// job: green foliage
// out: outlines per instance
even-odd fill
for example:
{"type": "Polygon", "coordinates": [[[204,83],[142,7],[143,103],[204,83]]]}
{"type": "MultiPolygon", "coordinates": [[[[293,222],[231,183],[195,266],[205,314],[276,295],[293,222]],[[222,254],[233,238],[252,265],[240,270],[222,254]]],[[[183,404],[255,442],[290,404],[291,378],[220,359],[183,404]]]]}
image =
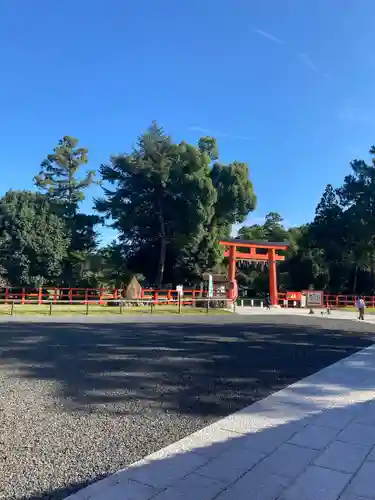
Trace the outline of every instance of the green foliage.
{"type": "MultiPolygon", "coordinates": [[[[123,251],[123,246],[117,242],[114,241],[99,251],[98,254],[100,256],[101,262],[100,268],[101,274],[100,280],[102,285],[108,286],[119,289],[129,282],[133,274],[127,267],[127,261],[123,251]]],[[[136,277],[140,279],[140,276],[136,277]]]]}
{"type": "MultiPolygon", "coordinates": [[[[159,287],[162,283],[196,285],[205,271],[225,272],[225,261],[217,240],[230,236],[233,225],[242,224],[256,205],[256,199],[247,164],[237,161],[227,164],[220,162],[217,141],[212,137],[202,137],[195,146],[184,141],[176,143],[154,121],[130,153],[113,156],[108,164],[99,167],[103,183],[103,197],[95,201],[95,208],[103,215],[103,219],[79,210],[87,188],[96,183],[94,171],[86,171],[89,150],[78,147],[78,140],[68,136],[62,138],[54,150],[42,163],[40,172],[34,180],[40,194],[24,191],[9,191],[0,201],[0,287],[6,284],[39,286],[44,283],[69,286],[104,286],[121,287],[134,273],[143,275],[147,285],[159,287]],[[106,220],[118,231],[118,240],[99,250],[95,225],[106,220]]],[[[339,187],[327,185],[311,222],[300,227],[286,227],[280,214],[272,212],[266,215],[264,223],[241,227],[238,237],[242,239],[268,241],[290,241],[290,248],[285,253],[286,261],[278,265],[280,289],[299,290],[313,286],[317,289],[343,293],[375,293],[375,147],[371,147],[371,163],[356,159],[350,163],[350,172],[339,187]]],[[[239,264],[238,273],[240,284],[250,289],[252,294],[268,291],[268,266],[239,264]]]]}
{"type": "Polygon", "coordinates": [[[209,159],[213,161],[218,159],[218,150],[216,140],[215,138],[207,136],[203,137],[201,137],[198,142],[198,147],[201,153],[207,155],[209,159]]]}
{"type": "Polygon", "coordinates": [[[88,171],[82,178],[78,177],[80,169],[88,163],[88,149],[78,147],[78,139],[65,135],[59,142],[52,153],[42,162],[40,172],[34,179],[35,184],[48,198],[53,205],[55,211],[64,220],[66,231],[70,239],[70,244],[67,257],[64,263],[61,278],[61,284],[73,286],[77,283],[87,282],[87,276],[85,279],[85,264],[96,247],[96,234],[94,226],[100,222],[97,216],[79,213],[79,203],[85,199],[85,190],[95,183],[95,171],[88,171]]]}
{"type": "Polygon", "coordinates": [[[238,233],[238,238],[256,241],[269,241],[278,242],[289,241],[290,232],[282,225],[283,221],[282,217],[277,212],[271,212],[265,216],[265,221],[263,225],[256,224],[251,226],[245,226],[241,227],[238,233]]]}
{"type": "Polygon", "coordinates": [[[69,239],[66,233],[63,221],[54,213],[48,200],[45,196],[27,191],[9,191],[0,201],[0,261],[2,268],[6,270],[7,281],[14,285],[30,285],[39,286],[47,282],[54,282],[62,269],[62,263],[67,254],[69,239]]]}
{"type": "MultiPolygon", "coordinates": [[[[287,230],[278,224],[274,224],[276,217],[271,224],[257,225],[241,229],[240,237],[251,239],[279,240],[286,239],[291,242],[291,247],[287,254],[287,260],[279,266],[279,284],[290,290],[300,290],[312,285],[317,289],[324,289],[332,292],[356,294],[360,293],[375,294],[375,147],[370,148],[372,159],[370,165],[360,159],[350,163],[351,173],[345,177],[342,185],[338,189],[328,184],[316,209],[315,217],[311,223],[301,228],[291,228],[287,230]]],[[[245,284],[249,283],[259,290],[259,280],[266,286],[267,271],[251,268],[242,270],[242,279],[245,284]]]]}
{"type": "Polygon", "coordinates": [[[247,163],[235,162],[229,165],[223,165],[218,163],[214,163],[211,173],[212,182],[217,194],[217,201],[215,207],[215,216],[216,222],[220,225],[229,226],[233,224],[243,222],[250,211],[254,210],[256,203],[256,197],[254,193],[252,184],[249,178],[249,169],[247,163]]]}
{"type": "Polygon", "coordinates": [[[82,166],[88,164],[88,150],[85,148],[78,148],[78,139],[68,136],[64,136],[55,148],[53,153],[48,155],[46,159],[42,162],[40,172],[34,179],[35,184],[41,191],[46,193],[50,199],[64,205],[67,215],[72,216],[76,214],[77,208],[80,202],[84,200],[84,190],[94,183],[95,171],[88,171],[82,179],[77,179],[77,174],[82,166]]]}
{"type": "Polygon", "coordinates": [[[139,138],[136,148],[129,154],[112,157],[110,165],[102,165],[100,172],[104,181],[111,186],[104,188],[104,197],[96,201],[96,209],[112,220],[112,226],[117,229],[131,268],[144,274],[150,283],[160,286],[165,279],[197,279],[203,271],[215,265],[221,257],[216,238],[230,229],[230,225],[243,219],[254,205],[252,186],[248,178],[247,165],[237,163],[229,166],[209,165],[216,156],[216,141],[211,138],[201,138],[198,147],[182,142],[177,144],[154,122],[146,133],[139,138]]]}
{"type": "MultiPolygon", "coordinates": [[[[296,233],[295,229],[291,232],[284,227],[282,217],[277,212],[271,212],[266,215],[264,225],[256,224],[249,226],[242,226],[238,232],[238,238],[253,241],[265,241],[278,242],[289,241],[292,237],[295,244],[297,243],[299,237],[296,233]]],[[[238,276],[239,284],[251,290],[252,293],[261,292],[265,293],[268,289],[268,268],[263,262],[255,263],[250,263],[247,262],[238,264],[238,276]]],[[[288,280],[288,276],[284,276],[284,279],[281,279],[281,285],[284,286],[288,280]]],[[[279,277],[283,278],[282,271],[279,277]]]]}

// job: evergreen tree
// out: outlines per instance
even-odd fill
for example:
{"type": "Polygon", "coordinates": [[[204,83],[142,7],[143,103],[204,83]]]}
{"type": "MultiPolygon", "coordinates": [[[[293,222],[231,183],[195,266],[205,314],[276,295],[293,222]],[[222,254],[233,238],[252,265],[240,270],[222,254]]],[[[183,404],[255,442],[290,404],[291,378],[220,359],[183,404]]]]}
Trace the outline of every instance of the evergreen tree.
{"type": "Polygon", "coordinates": [[[85,198],[85,190],[95,183],[95,171],[88,171],[82,178],[78,175],[83,166],[88,163],[88,149],[78,147],[78,139],[65,135],[58,143],[53,153],[48,155],[41,165],[41,170],[34,180],[37,187],[48,196],[49,200],[53,203],[56,211],[65,221],[67,231],[71,240],[68,254],[62,275],[62,283],[72,287],[82,276],[85,261],[96,246],[96,233],[94,227],[100,221],[97,216],[84,214],[79,212],[79,205],[85,198]]]}
{"type": "Polygon", "coordinates": [[[26,285],[40,286],[45,283],[56,284],[69,248],[70,241],[66,233],[64,223],[60,217],[55,214],[46,196],[28,191],[9,191],[0,200],[0,258],[1,268],[5,269],[7,281],[13,286],[26,285]]]}
{"type": "Polygon", "coordinates": [[[100,170],[103,180],[114,186],[113,190],[104,187],[104,198],[96,201],[96,209],[113,220],[113,227],[117,229],[129,259],[139,263],[139,256],[143,255],[141,266],[134,270],[144,274],[150,282],[160,287],[164,280],[167,258],[175,255],[174,250],[183,248],[192,243],[196,245],[201,240],[206,225],[213,217],[216,194],[211,181],[208,155],[187,143],[175,144],[171,140],[157,124],[153,123],[146,133],[139,138],[137,146],[131,153],[113,157],[110,165],[102,165],[100,170]]]}

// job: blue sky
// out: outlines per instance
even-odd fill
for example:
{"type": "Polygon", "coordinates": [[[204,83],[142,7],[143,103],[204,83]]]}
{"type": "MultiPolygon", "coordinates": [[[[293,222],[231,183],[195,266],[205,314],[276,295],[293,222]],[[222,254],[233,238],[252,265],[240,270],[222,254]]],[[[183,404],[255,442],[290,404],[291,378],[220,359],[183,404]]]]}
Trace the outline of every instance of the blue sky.
{"type": "MultiPolygon", "coordinates": [[[[375,59],[373,55],[375,4],[374,0],[193,0],[176,2],[171,0],[88,0],[56,2],[49,0],[22,1],[4,0],[0,3],[0,60],[1,66],[0,105],[1,169],[0,194],[11,188],[32,188],[32,177],[38,170],[41,161],[62,135],[75,135],[90,152],[90,168],[95,169],[113,153],[129,151],[137,136],[155,119],[177,140],[197,141],[200,135],[211,133],[218,138],[222,161],[240,160],[248,162],[258,201],[258,208],[249,218],[249,223],[258,222],[268,211],[279,211],[288,224],[300,224],[312,218],[315,207],[327,183],[338,185],[349,170],[349,161],[356,157],[368,158],[367,151],[375,140],[375,59]]],[[[99,194],[101,188],[95,188],[87,195],[86,208],[91,208],[91,197],[99,194]]]]}

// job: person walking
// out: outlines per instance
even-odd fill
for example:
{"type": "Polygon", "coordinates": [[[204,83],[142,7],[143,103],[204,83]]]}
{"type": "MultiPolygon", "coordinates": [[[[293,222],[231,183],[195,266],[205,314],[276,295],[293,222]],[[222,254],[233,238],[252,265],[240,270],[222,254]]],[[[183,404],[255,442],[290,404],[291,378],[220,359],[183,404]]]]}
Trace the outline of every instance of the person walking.
{"type": "Polygon", "coordinates": [[[267,293],[265,297],[265,306],[269,311],[271,308],[271,299],[269,293],[267,293]]]}
{"type": "Polygon", "coordinates": [[[355,304],[359,314],[359,320],[364,320],[364,314],[365,306],[366,308],[365,302],[362,296],[358,296],[355,304]]]}

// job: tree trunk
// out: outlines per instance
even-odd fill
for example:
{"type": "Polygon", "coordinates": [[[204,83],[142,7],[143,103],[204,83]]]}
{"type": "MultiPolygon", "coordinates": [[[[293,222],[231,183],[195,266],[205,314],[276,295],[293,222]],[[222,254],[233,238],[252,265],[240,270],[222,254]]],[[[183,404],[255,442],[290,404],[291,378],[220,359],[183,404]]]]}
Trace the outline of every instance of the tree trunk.
{"type": "Polygon", "coordinates": [[[358,269],[358,265],[357,266],[356,264],[354,273],[353,288],[353,292],[355,296],[357,293],[357,283],[358,269]]]}
{"type": "Polygon", "coordinates": [[[164,277],[164,273],[166,254],[167,243],[165,237],[162,237],[160,243],[159,264],[158,269],[158,273],[156,283],[156,289],[160,289],[163,282],[164,277]]]}
{"type": "Polygon", "coordinates": [[[157,277],[156,282],[156,288],[160,289],[163,282],[166,256],[167,244],[166,232],[162,209],[161,204],[159,206],[159,212],[160,234],[160,244],[159,261],[157,277]]]}

